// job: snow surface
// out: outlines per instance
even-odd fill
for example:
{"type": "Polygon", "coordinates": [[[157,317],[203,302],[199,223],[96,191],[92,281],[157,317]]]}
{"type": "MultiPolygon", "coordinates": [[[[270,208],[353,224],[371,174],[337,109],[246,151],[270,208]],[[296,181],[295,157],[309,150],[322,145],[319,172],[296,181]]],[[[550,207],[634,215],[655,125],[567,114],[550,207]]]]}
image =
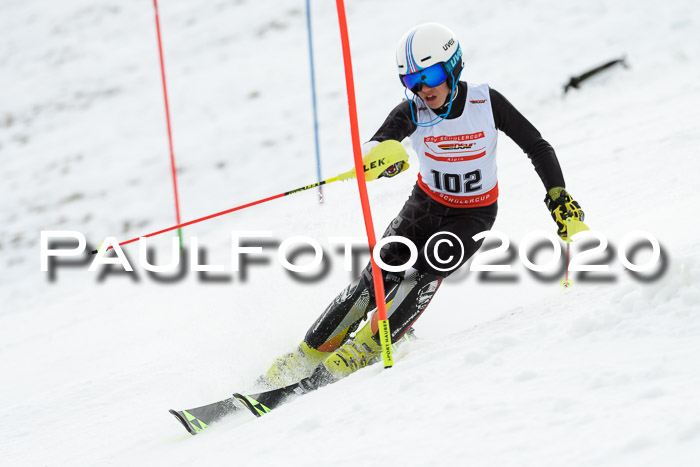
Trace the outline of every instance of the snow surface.
{"type": "MultiPolygon", "coordinates": [[[[355,182],[328,185],[323,206],[313,190],[185,228],[185,240],[197,236],[210,264],[224,264],[230,277],[231,230],[272,230],[277,239],[310,234],[323,244],[333,263],[325,279],[308,284],[292,280],[276,262],[251,267],[248,277],[203,284],[194,272],[171,284],[157,283],[138,266],[138,247],[125,247],[138,272],[100,277],[83,267],[59,268],[55,282],[39,269],[41,230],[80,230],[94,247],[108,235],[124,240],[175,224],[152,2],[4,0],[0,17],[0,375],[0,450],[3,465],[504,465],[700,465],[700,242],[697,221],[700,125],[700,11],[693,0],[586,1],[523,0],[484,2],[349,1],[347,5],[361,133],[366,141],[403,94],[394,70],[394,45],[409,27],[428,20],[444,22],[458,34],[466,56],[466,80],[489,83],[507,96],[538,128],[557,151],[570,190],[586,210],[588,224],[608,237],[612,252],[628,232],[644,229],[663,245],[667,268],[646,281],[633,278],[612,255],[609,275],[574,276],[575,287],[562,291],[556,278],[539,282],[514,260],[513,281],[485,281],[464,270],[445,283],[416,327],[420,340],[403,347],[392,370],[371,367],[254,421],[253,416],[228,419],[193,439],[166,412],[206,404],[246,388],[280,354],[293,348],[322,309],[351,278],[328,238],[364,234],[355,182]],[[610,70],[563,98],[561,88],[572,75],[625,54],[632,66],[610,70]]],[[[316,178],[304,1],[217,1],[197,3],[174,0],[160,4],[183,220],[192,219],[314,182],[316,178]]],[[[328,178],[353,166],[335,3],[312,1],[323,173],[328,178]]],[[[542,203],[543,189],[527,158],[503,135],[499,153],[501,195],[496,229],[509,235],[512,251],[529,232],[555,229],[542,203]]],[[[381,231],[398,211],[415,180],[416,163],[406,175],[369,184],[376,229],[381,231]]],[[[153,239],[161,262],[169,255],[169,238],[153,239]]]]}

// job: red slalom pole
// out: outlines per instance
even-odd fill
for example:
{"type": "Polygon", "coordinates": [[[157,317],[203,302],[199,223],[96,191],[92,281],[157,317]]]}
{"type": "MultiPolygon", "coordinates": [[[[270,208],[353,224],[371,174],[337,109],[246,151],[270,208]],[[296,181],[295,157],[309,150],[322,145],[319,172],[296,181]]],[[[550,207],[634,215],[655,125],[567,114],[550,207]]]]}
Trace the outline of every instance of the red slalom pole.
{"type": "MultiPolygon", "coordinates": [[[[155,17],[160,63],[165,109],[169,147],[174,194],[176,217],[177,225],[181,224],[177,179],[173,145],[172,134],[166,79],[162,46],[161,33],[157,0],[153,0],[155,12],[155,17]]],[[[182,250],[183,242],[181,229],[178,229],[178,235],[180,242],[180,247],[182,250]]]]}
{"type": "Polygon", "coordinates": [[[393,365],[390,330],[386,310],[382,271],[374,260],[373,254],[376,244],[376,239],[366,185],[363,163],[356,105],[350,47],[346,16],[343,0],[336,0],[337,11],[339,22],[345,72],[354,159],[362,208],[371,255],[371,260],[377,307],[378,329],[385,368],[389,368],[393,365]]]}

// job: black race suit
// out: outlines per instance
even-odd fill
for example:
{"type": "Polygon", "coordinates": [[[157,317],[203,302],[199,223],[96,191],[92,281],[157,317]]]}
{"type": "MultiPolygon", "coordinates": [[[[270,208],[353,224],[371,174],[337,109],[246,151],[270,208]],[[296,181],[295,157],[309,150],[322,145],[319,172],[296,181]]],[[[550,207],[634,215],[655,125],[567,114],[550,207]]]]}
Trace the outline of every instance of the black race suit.
{"type": "MultiPolygon", "coordinates": [[[[404,236],[416,245],[419,253],[417,263],[404,274],[385,274],[384,278],[387,300],[393,300],[388,312],[393,341],[398,341],[425,309],[443,279],[457,268],[445,271],[436,268],[446,269],[445,265],[436,260],[452,257],[461,265],[477,251],[483,241],[475,242],[471,237],[492,227],[497,213],[497,202],[482,207],[451,207],[434,200],[417,183],[402,209],[385,231],[384,236],[404,236]],[[451,246],[444,242],[439,246],[437,259],[430,246],[424,251],[425,242],[436,232],[448,232],[457,236],[463,244],[463,248],[454,240],[451,246]]],[[[344,290],[329,306],[309,330],[304,341],[310,346],[325,351],[335,350],[375,306],[370,264],[361,276],[344,290]]],[[[562,172],[553,148],[530,122],[502,95],[494,89],[489,90],[495,126],[507,135],[527,154],[546,189],[565,186],[562,172]]],[[[411,101],[404,101],[394,108],[371,140],[380,142],[391,139],[401,141],[418,129],[411,116],[411,101]]],[[[409,258],[409,248],[400,243],[390,243],[381,248],[381,258],[389,265],[404,265],[409,258]]],[[[460,81],[448,119],[459,118],[465,109],[467,94],[467,83],[460,81]]],[[[434,112],[439,115],[446,113],[448,104],[434,112]]]]}

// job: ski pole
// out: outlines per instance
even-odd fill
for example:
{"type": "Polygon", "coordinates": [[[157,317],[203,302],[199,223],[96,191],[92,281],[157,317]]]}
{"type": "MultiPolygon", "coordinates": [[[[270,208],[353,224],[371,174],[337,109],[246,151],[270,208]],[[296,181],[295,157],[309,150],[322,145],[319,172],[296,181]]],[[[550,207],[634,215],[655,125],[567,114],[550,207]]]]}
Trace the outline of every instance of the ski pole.
{"type": "MultiPolygon", "coordinates": [[[[381,143],[370,151],[363,159],[365,178],[370,181],[380,177],[385,170],[393,165],[401,163],[400,172],[408,168],[407,155],[402,145],[396,141],[390,140],[381,143]]],[[[356,177],[355,167],[349,171],[342,173],[335,177],[255,201],[182,223],[119,243],[120,247],[137,241],[143,237],[147,238],[155,236],[214,218],[260,204],[341,180],[347,180],[356,177]]],[[[93,250],[90,254],[97,254],[99,250],[93,250]]]]}
{"type": "MultiPolygon", "coordinates": [[[[248,203],[209,215],[183,223],[179,224],[154,232],[127,240],[118,244],[120,247],[137,241],[143,237],[153,237],[173,230],[178,229],[214,218],[240,210],[286,196],[294,194],[326,184],[341,180],[338,176],[329,179],[320,181],[313,184],[292,190],[272,196],[248,203]]],[[[98,250],[93,250],[91,254],[97,254],[98,250]]]]}
{"type": "Polygon", "coordinates": [[[560,286],[564,288],[569,288],[572,284],[571,280],[569,278],[569,272],[570,250],[570,242],[567,242],[566,257],[565,274],[565,278],[560,282],[560,286]]]}
{"type": "Polygon", "coordinates": [[[564,288],[571,287],[573,284],[569,276],[570,248],[573,236],[582,231],[589,230],[588,226],[581,221],[567,217],[566,221],[567,229],[567,239],[565,240],[567,245],[566,256],[565,278],[560,282],[560,286],[564,288]]]}

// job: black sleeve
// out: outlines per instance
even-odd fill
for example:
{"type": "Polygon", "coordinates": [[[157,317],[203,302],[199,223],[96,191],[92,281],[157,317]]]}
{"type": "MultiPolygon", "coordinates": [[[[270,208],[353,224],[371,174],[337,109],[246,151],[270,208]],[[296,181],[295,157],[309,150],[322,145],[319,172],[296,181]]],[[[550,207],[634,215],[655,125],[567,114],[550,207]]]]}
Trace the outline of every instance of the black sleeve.
{"type": "Polygon", "coordinates": [[[401,141],[406,137],[410,135],[415,131],[417,127],[413,121],[410,105],[413,105],[408,101],[403,101],[394,108],[381,126],[370,140],[381,142],[388,140],[394,140],[401,141]]]}
{"type": "Polygon", "coordinates": [[[528,156],[547,190],[556,187],[565,187],[565,181],[555,152],[551,145],[543,138],[539,132],[504,96],[494,89],[490,89],[490,97],[496,128],[502,131],[514,141],[528,156]]]}

